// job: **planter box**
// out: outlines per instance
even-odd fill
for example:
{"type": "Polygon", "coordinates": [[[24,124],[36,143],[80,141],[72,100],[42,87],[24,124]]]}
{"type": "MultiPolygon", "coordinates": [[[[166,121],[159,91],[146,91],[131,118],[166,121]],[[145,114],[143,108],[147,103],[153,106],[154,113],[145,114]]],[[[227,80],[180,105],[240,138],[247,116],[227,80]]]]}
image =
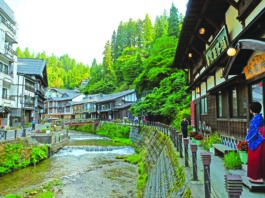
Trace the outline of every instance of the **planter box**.
{"type": "Polygon", "coordinates": [[[247,151],[238,151],[239,153],[240,158],[242,163],[245,164],[247,164],[248,156],[248,155],[247,151]]]}

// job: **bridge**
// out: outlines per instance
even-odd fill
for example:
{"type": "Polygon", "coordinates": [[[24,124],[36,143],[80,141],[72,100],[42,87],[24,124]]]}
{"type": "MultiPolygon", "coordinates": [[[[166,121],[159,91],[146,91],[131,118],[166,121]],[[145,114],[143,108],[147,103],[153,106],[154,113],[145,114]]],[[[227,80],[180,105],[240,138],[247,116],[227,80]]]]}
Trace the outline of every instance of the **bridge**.
{"type": "MultiPolygon", "coordinates": [[[[59,123],[58,124],[58,125],[71,126],[80,126],[88,124],[92,124],[97,126],[100,122],[100,120],[98,119],[73,119],[69,120],[64,120],[63,122],[59,123]]],[[[57,126],[57,123],[53,123],[56,124],[57,126]]]]}

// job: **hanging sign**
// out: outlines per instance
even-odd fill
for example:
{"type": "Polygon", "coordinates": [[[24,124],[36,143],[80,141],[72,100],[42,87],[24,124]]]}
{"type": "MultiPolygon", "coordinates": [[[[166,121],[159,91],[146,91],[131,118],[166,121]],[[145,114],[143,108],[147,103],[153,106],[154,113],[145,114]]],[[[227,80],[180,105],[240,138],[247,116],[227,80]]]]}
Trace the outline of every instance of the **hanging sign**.
{"type": "Polygon", "coordinates": [[[265,72],[265,54],[261,55],[258,55],[253,57],[247,66],[244,67],[244,72],[247,80],[253,78],[258,75],[265,72]]]}

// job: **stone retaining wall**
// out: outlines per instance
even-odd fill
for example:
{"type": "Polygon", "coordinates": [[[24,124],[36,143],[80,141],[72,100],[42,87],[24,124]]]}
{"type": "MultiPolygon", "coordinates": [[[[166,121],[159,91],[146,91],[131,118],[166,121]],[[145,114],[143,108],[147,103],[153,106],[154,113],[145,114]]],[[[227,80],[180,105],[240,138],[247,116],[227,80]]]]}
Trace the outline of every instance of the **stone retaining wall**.
{"type": "Polygon", "coordinates": [[[155,129],[151,127],[145,126],[140,128],[134,125],[131,129],[130,137],[136,146],[138,150],[146,149],[145,165],[147,168],[148,173],[148,177],[143,194],[143,198],[164,198],[189,197],[190,192],[189,188],[185,185],[185,178],[184,167],[179,166],[177,158],[177,153],[171,140],[168,136],[155,129]]]}

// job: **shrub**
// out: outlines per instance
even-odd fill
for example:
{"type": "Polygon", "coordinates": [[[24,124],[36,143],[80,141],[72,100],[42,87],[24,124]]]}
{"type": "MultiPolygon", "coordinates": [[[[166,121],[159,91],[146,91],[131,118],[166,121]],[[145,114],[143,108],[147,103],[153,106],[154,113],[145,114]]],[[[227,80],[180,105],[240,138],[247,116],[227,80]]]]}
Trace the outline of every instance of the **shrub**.
{"type": "Polygon", "coordinates": [[[240,157],[238,153],[232,152],[230,152],[224,156],[224,166],[228,169],[241,169],[242,166],[241,163],[240,157]]]}
{"type": "Polygon", "coordinates": [[[221,142],[221,138],[219,136],[217,132],[213,132],[215,133],[212,133],[209,137],[204,139],[203,145],[204,149],[208,151],[210,147],[212,147],[213,144],[219,143],[221,142]]]}

